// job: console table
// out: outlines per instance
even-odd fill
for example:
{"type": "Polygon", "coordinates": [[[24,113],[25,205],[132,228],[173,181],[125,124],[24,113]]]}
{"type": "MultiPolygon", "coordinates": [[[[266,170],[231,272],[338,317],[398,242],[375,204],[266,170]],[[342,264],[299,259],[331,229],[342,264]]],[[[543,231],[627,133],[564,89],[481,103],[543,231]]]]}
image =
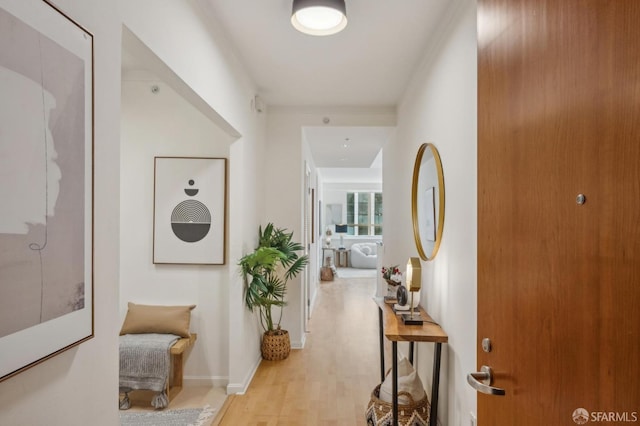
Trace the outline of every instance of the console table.
{"type": "Polygon", "coordinates": [[[430,342],[435,344],[432,384],[430,418],[429,422],[430,426],[437,426],[438,399],[442,343],[448,343],[448,336],[444,331],[426,312],[422,307],[418,307],[414,312],[418,311],[425,322],[421,325],[405,325],[400,316],[395,314],[391,304],[385,302],[383,298],[374,298],[379,309],[381,376],[383,382],[385,377],[384,354],[384,336],[392,342],[392,362],[393,424],[398,425],[398,389],[397,366],[397,342],[409,342],[409,360],[413,365],[414,342],[430,342]]]}
{"type": "Polygon", "coordinates": [[[322,250],[323,255],[322,264],[324,266],[328,266],[335,265],[335,253],[336,249],[332,247],[323,247],[322,250]],[[324,264],[326,260],[325,253],[326,251],[330,251],[332,253],[331,256],[331,264],[327,265],[324,265],[324,264]]]}

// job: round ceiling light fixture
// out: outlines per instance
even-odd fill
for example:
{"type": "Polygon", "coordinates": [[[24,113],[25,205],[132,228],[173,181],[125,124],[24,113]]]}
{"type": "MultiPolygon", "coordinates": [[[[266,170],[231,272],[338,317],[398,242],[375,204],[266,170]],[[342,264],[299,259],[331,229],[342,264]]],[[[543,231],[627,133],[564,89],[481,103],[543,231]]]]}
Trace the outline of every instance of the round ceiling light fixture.
{"type": "Polygon", "coordinates": [[[346,7],[344,0],[293,0],[291,23],[297,30],[306,34],[318,36],[333,35],[343,30],[347,26],[346,7]]]}

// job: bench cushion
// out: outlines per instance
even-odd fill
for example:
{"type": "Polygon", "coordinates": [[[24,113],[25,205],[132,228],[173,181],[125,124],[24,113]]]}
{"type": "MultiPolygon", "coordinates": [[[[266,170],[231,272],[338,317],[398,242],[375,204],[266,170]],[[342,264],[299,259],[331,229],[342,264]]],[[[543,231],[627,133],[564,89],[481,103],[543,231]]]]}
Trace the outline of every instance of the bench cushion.
{"type": "Polygon", "coordinates": [[[189,337],[191,311],[197,305],[177,306],[147,305],[141,305],[130,302],[128,304],[128,310],[121,330],[119,335],[132,334],[157,333],[160,334],[171,334],[183,337],[189,337]]]}

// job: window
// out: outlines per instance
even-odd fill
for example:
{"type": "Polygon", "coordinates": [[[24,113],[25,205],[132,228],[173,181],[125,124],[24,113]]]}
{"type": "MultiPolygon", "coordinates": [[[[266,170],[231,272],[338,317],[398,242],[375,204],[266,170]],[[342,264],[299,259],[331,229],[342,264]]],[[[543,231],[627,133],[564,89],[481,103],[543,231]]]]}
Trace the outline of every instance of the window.
{"type": "Polygon", "coordinates": [[[382,235],[382,193],[376,192],[349,192],[347,195],[347,213],[348,235],[382,235]]]}

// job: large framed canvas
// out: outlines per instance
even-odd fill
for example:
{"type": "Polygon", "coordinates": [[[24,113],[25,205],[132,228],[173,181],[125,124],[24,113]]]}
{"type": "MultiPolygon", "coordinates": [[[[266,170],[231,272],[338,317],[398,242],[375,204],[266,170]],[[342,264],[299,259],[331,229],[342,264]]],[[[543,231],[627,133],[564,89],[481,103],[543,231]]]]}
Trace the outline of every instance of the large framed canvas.
{"type": "Polygon", "coordinates": [[[220,265],[225,263],[226,215],[226,158],[161,157],[155,157],[153,264],[201,264],[220,265]]]}
{"type": "Polygon", "coordinates": [[[0,152],[0,380],[4,380],[59,353],[93,337],[93,41],[93,36],[50,4],[41,0],[0,1],[0,152]]]}

